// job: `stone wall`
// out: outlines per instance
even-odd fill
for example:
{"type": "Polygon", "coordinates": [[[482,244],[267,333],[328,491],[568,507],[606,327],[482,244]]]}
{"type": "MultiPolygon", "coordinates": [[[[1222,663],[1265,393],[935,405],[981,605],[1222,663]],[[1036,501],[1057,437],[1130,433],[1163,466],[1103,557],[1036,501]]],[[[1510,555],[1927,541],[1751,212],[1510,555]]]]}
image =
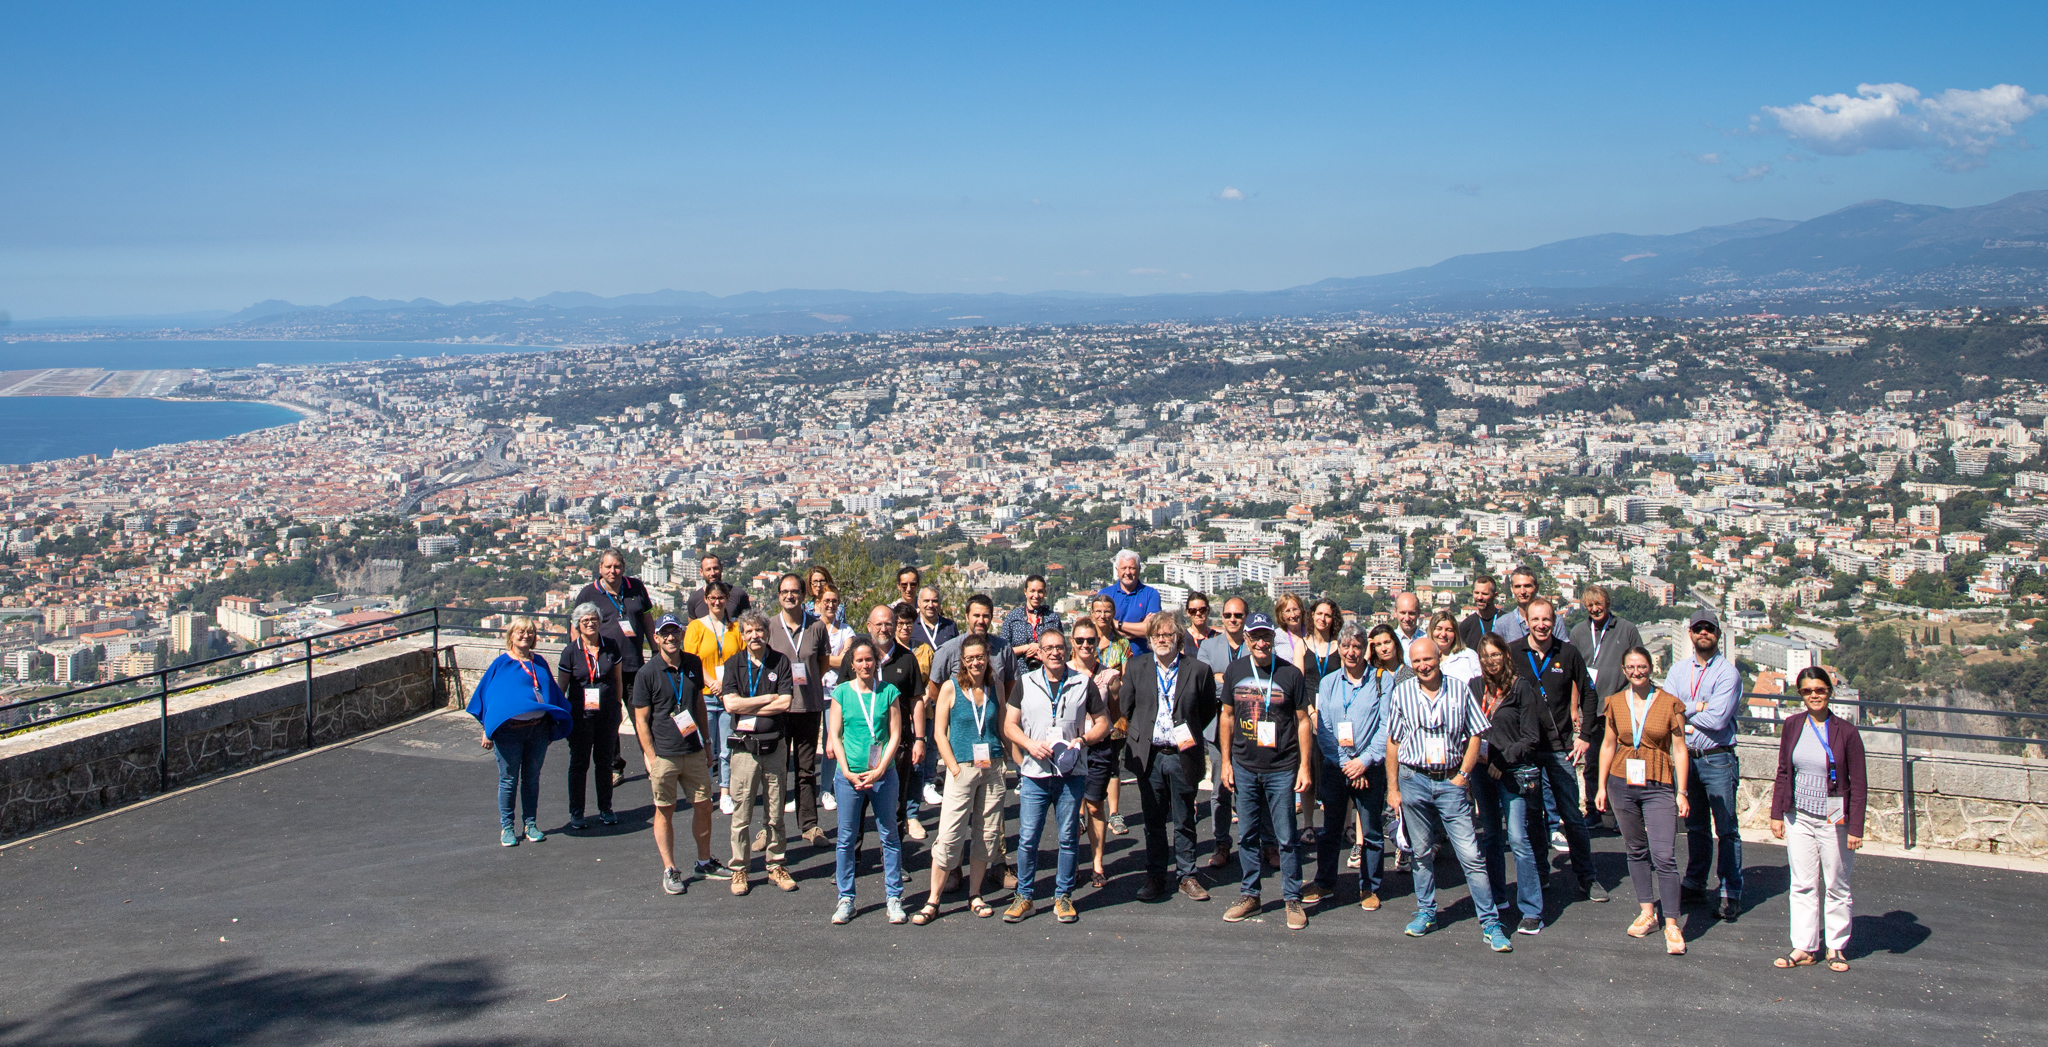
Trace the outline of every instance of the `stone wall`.
{"type": "MultiPolygon", "coordinates": [[[[2048,861],[2048,759],[1913,748],[1909,751],[1915,815],[1915,849],[1959,851],[2048,861]]],[[[1903,775],[1896,736],[1865,733],[1868,781],[1866,839],[1902,845],[1904,834],[1903,775]]],[[[1742,740],[1741,826],[1746,829],[1767,830],[1777,755],[1776,739],[1742,740]]]]}
{"type": "MultiPolygon", "coordinates": [[[[169,704],[168,787],[173,789],[375,729],[446,704],[452,691],[445,677],[441,695],[433,693],[433,654],[424,644],[396,641],[314,662],[312,733],[308,739],[303,666],[295,666],[172,697],[169,704]]],[[[149,702],[0,740],[0,839],[12,838],[153,796],[166,789],[159,772],[161,740],[158,705],[149,702]]]]}

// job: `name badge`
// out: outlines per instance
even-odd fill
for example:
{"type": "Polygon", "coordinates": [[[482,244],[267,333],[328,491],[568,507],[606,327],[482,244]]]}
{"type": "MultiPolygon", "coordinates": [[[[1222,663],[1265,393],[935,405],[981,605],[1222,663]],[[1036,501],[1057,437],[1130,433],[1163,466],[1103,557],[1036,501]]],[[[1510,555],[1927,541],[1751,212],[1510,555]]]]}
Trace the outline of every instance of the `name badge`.
{"type": "Polygon", "coordinates": [[[1261,720],[1256,724],[1256,745],[1263,747],[1277,747],[1277,731],[1275,721],[1261,720]]]}
{"type": "Polygon", "coordinates": [[[628,639],[632,639],[636,637],[634,626],[630,617],[621,615],[617,620],[618,625],[622,635],[628,639]]]}
{"type": "Polygon", "coordinates": [[[988,743],[974,743],[972,747],[972,760],[974,766],[984,768],[992,766],[992,746],[988,743]]]}
{"type": "Polygon", "coordinates": [[[1438,738],[1427,738],[1424,745],[1425,755],[1425,763],[1431,766],[1441,766],[1447,763],[1445,740],[1438,738]]]}
{"type": "Polygon", "coordinates": [[[1625,779],[1627,784],[1633,786],[1647,786],[1647,769],[1646,760],[1640,759],[1625,759],[1625,779]]]}
{"type": "Polygon", "coordinates": [[[1170,740],[1178,749],[1183,751],[1193,748],[1196,743],[1192,730],[1186,723],[1174,725],[1170,731],[1170,740]]]}
{"type": "Polygon", "coordinates": [[[1336,725],[1336,734],[1338,745],[1343,748],[1348,749],[1355,747],[1355,738],[1353,724],[1348,721],[1339,721],[1336,725]]]}
{"type": "Polygon", "coordinates": [[[595,688],[586,688],[584,692],[583,707],[584,711],[598,711],[600,707],[600,693],[595,688]]]}
{"type": "Polygon", "coordinates": [[[1598,669],[1589,667],[1588,672],[1590,681],[1596,689],[1599,685],[1600,674],[1598,669]]]}
{"type": "MultiPolygon", "coordinates": [[[[799,686],[808,686],[808,665],[803,660],[797,660],[792,663],[793,679],[795,684],[799,686]]],[[[770,676],[771,682],[774,677],[770,676]]]]}
{"type": "Polygon", "coordinates": [[[738,731],[751,733],[757,730],[758,721],[758,717],[754,716],[742,716],[737,719],[736,728],[738,731]]]}
{"type": "Polygon", "coordinates": [[[686,739],[698,730],[693,718],[687,710],[678,710],[670,716],[680,736],[686,739]]]}

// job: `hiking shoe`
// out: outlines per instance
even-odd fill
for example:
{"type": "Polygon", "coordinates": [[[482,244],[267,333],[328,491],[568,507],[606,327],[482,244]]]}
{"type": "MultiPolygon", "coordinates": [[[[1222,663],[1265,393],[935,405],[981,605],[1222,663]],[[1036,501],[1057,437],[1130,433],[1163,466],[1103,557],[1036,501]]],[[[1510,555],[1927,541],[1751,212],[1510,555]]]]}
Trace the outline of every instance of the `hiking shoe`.
{"type": "Polygon", "coordinates": [[[1239,900],[1231,905],[1226,911],[1223,917],[1225,922],[1241,922],[1257,915],[1261,908],[1261,898],[1257,895],[1241,895],[1239,900]]]}
{"type": "Polygon", "coordinates": [[[1334,893],[1333,889],[1326,887],[1319,883],[1312,882],[1304,888],[1300,902],[1303,906],[1311,906],[1318,905],[1334,893]]]}
{"type": "Polygon", "coordinates": [[[1210,900],[1210,894],[1201,882],[1197,875],[1190,875],[1180,880],[1178,889],[1181,894],[1187,897],[1192,901],[1203,902],[1210,900]]]}
{"type": "Polygon", "coordinates": [[[1208,867],[1215,869],[1224,868],[1230,861],[1231,848],[1225,840],[1218,840],[1213,853],[1207,863],[1208,867]]]}
{"type": "Polygon", "coordinates": [[[814,847],[824,847],[829,845],[828,839],[821,828],[814,826],[802,833],[802,838],[814,847]]]}
{"type": "Polygon", "coordinates": [[[1053,903],[1053,911],[1058,922],[1070,924],[1078,921],[1078,914],[1069,896],[1064,894],[1055,896],[1053,903]]]}
{"type": "Polygon", "coordinates": [[[792,874],[783,865],[770,865],[767,870],[767,878],[769,882],[784,892],[791,892],[798,889],[798,885],[792,874]]]}
{"type": "Polygon", "coordinates": [[[1034,912],[1034,904],[1032,899],[1019,896],[1014,899],[1004,912],[1002,918],[1005,923],[1019,923],[1034,912]]]}
{"type": "Polygon", "coordinates": [[[670,868],[665,871],[662,883],[663,890],[670,895],[681,895],[686,893],[688,882],[680,869],[670,868]]]}
{"type": "Polygon", "coordinates": [[[1513,947],[1510,938],[1499,924],[1491,923],[1482,927],[1482,939],[1489,949],[1498,953],[1512,952],[1513,947]]]}
{"type": "Polygon", "coordinates": [[[699,859],[694,866],[694,875],[700,878],[711,879],[728,879],[733,875],[732,870],[719,860],[715,858],[699,859]]]}
{"type": "Polygon", "coordinates": [[[748,873],[743,869],[734,869],[731,876],[731,893],[737,896],[744,896],[748,894],[750,889],[748,873]]]}
{"type": "Polygon", "coordinates": [[[854,917],[855,903],[853,898],[841,896],[838,901],[830,921],[835,925],[843,925],[847,923],[854,917]]]}
{"type": "Polygon", "coordinates": [[[1539,934],[1545,926],[1542,920],[1536,917],[1525,917],[1520,921],[1516,933],[1532,936],[1539,934]]]}
{"type": "Polygon", "coordinates": [[[546,838],[545,833],[539,829],[534,819],[527,819],[524,824],[524,838],[531,842],[543,842],[546,838]]]}
{"type": "Polygon", "coordinates": [[[1289,901],[1285,905],[1287,927],[1291,930],[1303,929],[1309,924],[1304,904],[1299,901],[1289,901]]]}
{"type": "Polygon", "coordinates": [[[1581,884],[1580,897],[1585,900],[1597,903],[1604,903],[1609,901],[1609,895],[1606,889],[1595,879],[1588,879],[1581,884]]]}
{"type": "Polygon", "coordinates": [[[900,925],[908,921],[908,916],[899,897],[892,897],[887,899],[886,904],[887,919],[890,924],[900,925]]]}
{"type": "Polygon", "coordinates": [[[1438,926],[1436,918],[1433,914],[1418,912],[1415,916],[1404,928],[1404,933],[1411,937],[1421,937],[1436,930],[1438,926]]]}
{"type": "Polygon", "coordinates": [[[1360,899],[1359,905],[1362,910],[1369,911],[1376,911],[1381,908],[1382,903],[1376,892],[1368,892],[1360,899]]]}
{"type": "Polygon", "coordinates": [[[520,835],[515,828],[509,826],[501,828],[501,847],[516,847],[520,841],[520,835]]]}
{"type": "Polygon", "coordinates": [[[573,831],[581,831],[589,828],[589,821],[579,813],[571,817],[568,823],[568,828],[573,831]]]}

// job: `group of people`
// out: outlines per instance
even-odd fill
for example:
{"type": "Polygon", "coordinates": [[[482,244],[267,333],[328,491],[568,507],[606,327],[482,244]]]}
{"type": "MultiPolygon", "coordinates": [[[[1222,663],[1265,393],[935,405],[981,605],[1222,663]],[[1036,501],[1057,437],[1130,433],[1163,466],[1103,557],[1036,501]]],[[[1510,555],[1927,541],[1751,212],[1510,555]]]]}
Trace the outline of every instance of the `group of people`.
{"type": "MultiPolygon", "coordinates": [[[[501,843],[538,842],[536,776],[551,741],[570,739],[569,829],[582,830],[593,784],[599,822],[616,824],[612,798],[625,764],[615,750],[627,713],[651,785],[663,890],[680,895],[694,879],[725,879],[736,896],[752,890],[756,853],[766,882],[793,892],[786,815],[803,843],[825,846],[818,809],[837,810],[835,925],[856,917],[856,860],[870,822],[879,837],[888,920],[922,925],[941,915],[944,895],[964,885],[973,916],[994,917],[992,876],[1012,893],[1000,916],[1015,924],[1037,912],[1040,851],[1049,815],[1057,843],[1050,912],[1071,924],[1085,861],[1092,888],[1106,885],[1105,839],[1128,831],[1118,801],[1126,775],[1135,782],[1144,831],[1142,900],[1210,900],[1203,874],[1237,868],[1237,897],[1222,913],[1233,924],[1262,914],[1264,880],[1276,873],[1286,925],[1306,928],[1310,909],[1335,904],[1344,873],[1356,869],[1356,905],[1378,911],[1388,850],[1412,879],[1411,937],[1438,929],[1436,853],[1447,846],[1462,870],[1484,945],[1511,952],[1512,934],[1537,935],[1567,901],[1607,901],[1592,861],[1589,826],[1609,817],[1622,835],[1639,912],[1625,931],[1685,953],[1681,905],[1709,899],[1715,917],[1735,921],[1744,906],[1735,735],[1742,684],[1709,609],[1686,623],[1690,649],[1658,683],[1651,655],[1599,586],[1582,593],[1585,616],[1567,635],[1530,570],[1509,577],[1514,606],[1501,608],[1494,579],[1474,582],[1470,613],[1424,615],[1414,594],[1398,594],[1388,621],[1349,620],[1333,601],[1281,597],[1270,613],[1192,593],[1181,610],[1166,610],[1129,549],[1115,559],[1116,576],[1071,623],[1049,606],[1043,577],[1026,579],[1023,602],[998,621],[992,600],[975,594],[956,623],[914,567],[898,574],[898,601],[876,604],[856,631],[826,570],[780,577],[773,615],[757,613],[708,556],[683,618],[662,613],[611,552],[574,606],[570,639],[550,672],[531,619],[514,619],[469,704],[499,762],[501,843]],[[927,901],[912,912],[905,903],[904,837],[931,840],[927,901]],[[687,796],[697,857],[687,875],[675,855],[674,814],[687,796]],[[728,859],[712,850],[713,808],[731,814],[728,859]],[[1210,792],[1214,839],[1204,860],[1198,801],[1210,792]],[[1545,877],[1553,831],[1569,855],[1563,872],[1545,877]],[[1013,772],[1019,823],[1013,838],[1004,825],[1013,772]]],[[[1777,965],[1847,967],[1850,859],[1864,835],[1864,756],[1856,726],[1827,712],[1833,679],[1817,666],[1795,680],[1805,710],[1784,721],[1770,824],[1791,851],[1793,948],[1777,965]]]]}

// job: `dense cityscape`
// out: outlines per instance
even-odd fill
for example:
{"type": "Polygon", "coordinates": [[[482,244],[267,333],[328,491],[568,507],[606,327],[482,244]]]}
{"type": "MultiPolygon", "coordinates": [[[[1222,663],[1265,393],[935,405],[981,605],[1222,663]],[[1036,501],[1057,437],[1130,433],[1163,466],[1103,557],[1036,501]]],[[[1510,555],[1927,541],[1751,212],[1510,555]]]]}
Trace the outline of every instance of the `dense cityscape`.
{"type": "Polygon", "coordinates": [[[1565,602],[1597,581],[1666,659],[1676,619],[1710,604],[1746,639],[1753,690],[1779,692],[1786,672],[1823,660],[1889,698],[2011,683],[1982,669],[2030,643],[2033,608],[2048,592],[2048,465],[2040,460],[2048,398],[2040,307],[1717,319],[1328,321],[1007,328],[679,341],[351,364],[199,372],[174,395],[286,402],[307,415],[299,424],[229,439],[0,468],[0,657],[14,697],[149,672],[283,638],[316,638],[426,605],[561,612],[609,547],[671,607],[696,583],[698,557],[717,552],[759,601],[783,569],[856,560],[940,566],[953,592],[986,591],[1013,605],[1025,574],[1044,571],[1067,612],[1107,580],[1114,551],[1135,547],[1170,605],[1188,593],[1333,596],[1347,611],[1384,617],[1395,594],[1414,591],[1426,606],[1467,607],[1472,579],[1527,565],[1565,602]]]}

